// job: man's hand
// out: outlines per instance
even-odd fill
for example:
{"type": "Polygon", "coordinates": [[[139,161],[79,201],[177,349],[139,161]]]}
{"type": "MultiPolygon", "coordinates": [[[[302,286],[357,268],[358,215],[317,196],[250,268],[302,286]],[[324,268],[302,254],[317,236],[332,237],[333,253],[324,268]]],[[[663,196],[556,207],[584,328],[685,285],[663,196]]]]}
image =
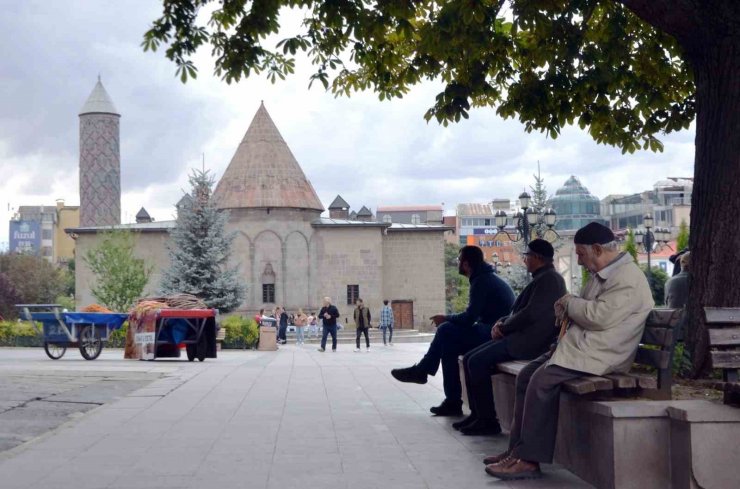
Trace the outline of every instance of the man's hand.
{"type": "Polygon", "coordinates": [[[446,316],[441,314],[437,314],[439,315],[432,316],[430,319],[434,324],[436,326],[438,326],[446,320],[446,316]]]}
{"type": "Polygon", "coordinates": [[[575,297],[571,294],[566,294],[556,301],[554,305],[555,316],[559,319],[563,318],[566,315],[568,303],[572,297],[575,297]]]}
{"type": "Polygon", "coordinates": [[[330,319],[331,317],[331,315],[327,312],[324,313],[324,318],[326,319],[330,319]]]}
{"type": "Polygon", "coordinates": [[[491,332],[491,336],[493,340],[496,340],[501,339],[505,336],[501,330],[502,325],[504,324],[500,320],[496,322],[492,328],[491,332]]]}

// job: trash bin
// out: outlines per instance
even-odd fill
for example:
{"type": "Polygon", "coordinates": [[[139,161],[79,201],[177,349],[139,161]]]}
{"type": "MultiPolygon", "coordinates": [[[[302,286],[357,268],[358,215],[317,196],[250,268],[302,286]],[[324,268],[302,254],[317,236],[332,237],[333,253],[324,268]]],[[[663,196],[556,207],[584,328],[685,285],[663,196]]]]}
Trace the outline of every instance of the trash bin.
{"type": "Polygon", "coordinates": [[[277,350],[277,344],[276,337],[277,329],[273,327],[269,326],[261,326],[259,329],[259,342],[258,351],[273,351],[277,350]]]}

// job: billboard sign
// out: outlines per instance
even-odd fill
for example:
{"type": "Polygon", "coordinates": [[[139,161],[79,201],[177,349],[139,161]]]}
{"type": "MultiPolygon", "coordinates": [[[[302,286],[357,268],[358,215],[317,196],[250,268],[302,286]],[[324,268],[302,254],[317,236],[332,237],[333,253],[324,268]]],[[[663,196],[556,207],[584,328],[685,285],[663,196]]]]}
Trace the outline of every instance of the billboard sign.
{"type": "Polygon", "coordinates": [[[474,228],[473,233],[475,235],[486,235],[493,236],[499,233],[499,232],[498,228],[494,227],[489,227],[491,228],[474,228]]]}
{"type": "Polygon", "coordinates": [[[27,221],[21,220],[19,221],[10,221],[9,226],[9,251],[18,253],[39,254],[41,246],[41,226],[39,221],[27,221]]]}

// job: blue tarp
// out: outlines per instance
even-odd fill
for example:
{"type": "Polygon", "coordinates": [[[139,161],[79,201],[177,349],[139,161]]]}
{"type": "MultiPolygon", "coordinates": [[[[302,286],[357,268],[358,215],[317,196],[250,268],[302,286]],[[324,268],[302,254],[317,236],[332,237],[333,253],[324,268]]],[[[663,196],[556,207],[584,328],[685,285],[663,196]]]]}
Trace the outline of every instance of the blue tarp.
{"type": "Polygon", "coordinates": [[[173,344],[178,344],[187,338],[188,331],[190,327],[185,319],[175,318],[159,318],[162,321],[158,341],[166,341],[173,344]]]}
{"type": "MultiPolygon", "coordinates": [[[[111,329],[119,329],[128,318],[128,314],[116,313],[96,313],[74,312],[59,313],[64,322],[69,325],[74,324],[86,324],[103,325],[107,326],[111,329]]],[[[31,316],[33,320],[45,323],[51,322],[56,323],[56,317],[54,313],[50,312],[32,312],[31,316]]]]}

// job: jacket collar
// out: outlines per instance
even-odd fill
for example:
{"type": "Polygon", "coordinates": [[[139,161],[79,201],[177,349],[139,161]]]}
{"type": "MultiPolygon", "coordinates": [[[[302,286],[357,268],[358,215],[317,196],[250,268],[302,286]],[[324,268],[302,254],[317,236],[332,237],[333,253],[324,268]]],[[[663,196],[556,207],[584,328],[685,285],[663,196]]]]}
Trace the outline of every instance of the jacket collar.
{"type": "Polygon", "coordinates": [[[473,270],[473,271],[469,278],[471,282],[480,275],[493,273],[493,267],[489,264],[484,262],[480,266],[473,270]]]}
{"type": "Polygon", "coordinates": [[[552,264],[548,264],[543,266],[538,269],[532,274],[532,278],[534,278],[549,270],[553,270],[554,269],[554,265],[552,264]]]}
{"type": "Polygon", "coordinates": [[[625,252],[622,252],[603,269],[596,273],[597,276],[603,280],[607,280],[613,273],[621,267],[634,261],[631,255],[625,252]]]}

